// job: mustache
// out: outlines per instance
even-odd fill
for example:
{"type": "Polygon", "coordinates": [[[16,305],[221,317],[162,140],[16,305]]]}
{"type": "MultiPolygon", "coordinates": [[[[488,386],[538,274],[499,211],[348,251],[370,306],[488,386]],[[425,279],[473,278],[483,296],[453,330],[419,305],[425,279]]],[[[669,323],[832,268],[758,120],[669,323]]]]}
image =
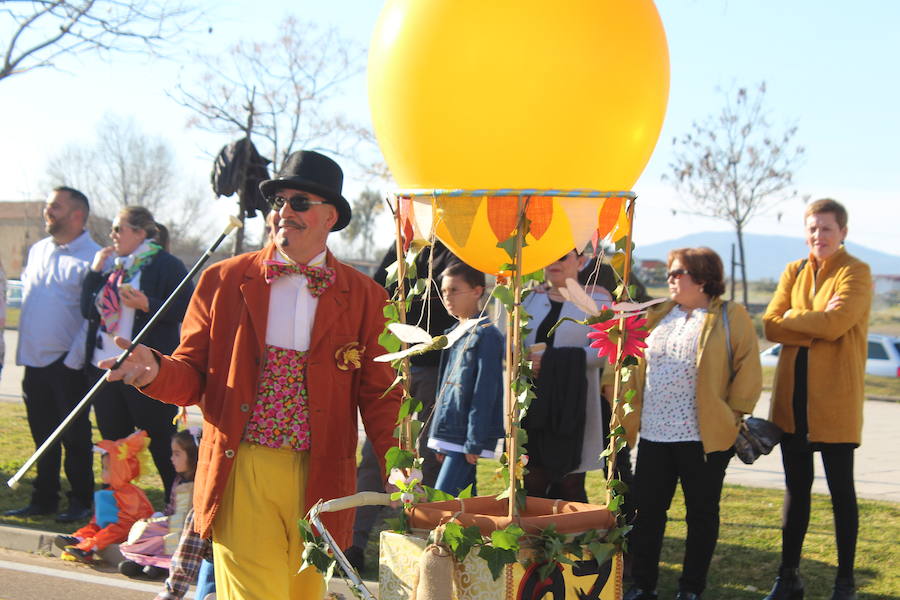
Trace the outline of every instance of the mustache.
{"type": "Polygon", "coordinates": [[[278,227],[280,229],[287,227],[291,227],[297,229],[306,229],[306,225],[300,223],[290,219],[284,219],[279,222],[278,227]]]}

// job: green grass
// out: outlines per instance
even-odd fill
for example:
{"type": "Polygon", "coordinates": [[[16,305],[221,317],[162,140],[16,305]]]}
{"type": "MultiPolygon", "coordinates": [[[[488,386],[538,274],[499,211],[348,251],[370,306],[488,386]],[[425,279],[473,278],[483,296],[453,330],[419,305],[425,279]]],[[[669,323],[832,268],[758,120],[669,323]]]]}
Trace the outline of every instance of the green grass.
{"type": "MultiPolygon", "coordinates": [[[[883,377],[871,375],[865,375],[865,394],[868,396],[892,397],[900,400],[900,378],[896,377],[883,377]]],[[[771,367],[763,366],[763,385],[765,389],[771,389],[775,371],[775,367],[771,367]]]]}
{"type": "Polygon", "coordinates": [[[10,329],[17,329],[18,327],[20,315],[20,308],[15,308],[7,307],[6,313],[6,317],[5,328],[10,329]]]}
{"type": "MultiPolygon", "coordinates": [[[[712,565],[707,597],[729,600],[758,600],[769,590],[779,562],[781,491],[727,485],[723,493],[720,541],[712,565]]],[[[857,578],[863,600],[900,600],[900,547],[896,542],[900,537],[900,504],[860,499],[860,529],[857,556],[857,578]]],[[[830,499],[826,496],[814,495],[812,516],[801,568],[806,581],[808,598],[828,597],[836,566],[830,499]]],[[[33,450],[23,406],[19,403],[1,402],[0,407],[0,475],[4,483],[23,464],[33,450]]],[[[673,499],[661,563],[660,598],[671,598],[675,594],[684,545],[685,529],[683,500],[679,491],[673,499]]],[[[14,492],[4,485],[0,491],[0,512],[26,504],[30,496],[32,471],[14,492]]],[[[479,461],[478,478],[481,494],[494,494],[500,491],[500,480],[494,476],[498,463],[492,460],[479,461]]],[[[61,526],[49,518],[19,519],[0,517],[0,523],[64,533],[73,531],[75,526],[61,526]]],[[[138,481],[156,507],[162,507],[162,491],[158,476],[154,473],[138,481]]],[[[367,552],[367,567],[363,574],[366,579],[377,579],[377,535],[373,535],[367,552]]],[[[588,474],[587,485],[591,502],[602,502],[603,479],[601,473],[588,474]]]]}
{"type": "MultiPolygon", "coordinates": [[[[0,402],[0,477],[3,481],[0,485],[0,524],[14,525],[22,527],[69,534],[83,524],[60,524],[55,522],[53,514],[45,517],[17,518],[1,516],[4,511],[28,505],[31,495],[34,469],[28,472],[14,491],[5,484],[18,470],[34,451],[34,445],[30,435],[24,405],[16,402],[0,402]]],[[[161,480],[155,471],[140,478],[137,483],[146,493],[154,507],[161,511],[165,505],[161,480]]],[[[65,493],[69,489],[64,473],[61,473],[63,492],[59,508],[65,508],[65,493]]],[[[100,462],[99,455],[95,453],[94,472],[100,474],[100,462]]],[[[101,439],[92,418],[94,442],[101,439]]],[[[99,474],[95,479],[99,486],[99,474]]]]}
{"type": "MultiPolygon", "coordinates": [[[[719,543],[714,556],[705,597],[724,600],[759,600],[771,587],[780,559],[780,527],[782,492],[778,490],[725,485],[721,505],[721,523],[719,543]]],[[[900,504],[862,499],[860,503],[860,522],[856,575],[861,600],[900,600],[900,551],[896,542],[900,537],[900,504]]],[[[801,567],[807,589],[807,598],[829,598],[836,569],[836,557],[831,506],[828,496],[814,494],[811,520],[801,567]]],[[[659,598],[674,598],[681,567],[686,530],[683,498],[679,489],[672,503],[662,555],[659,598]]],[[[479,492],[483,494],[497,494],[500,490],[500,481],[494,477],[498,462],[483,459],[478,465],[479,492]]],[[[364,579],[377,580],[377,535],[372,535],[368,549],[364,579]]],[[[587,483],[589,498],[593,503],[602,503],[603,477],[597,472],[588,474],[587,483]]]]}
{"type": "Polygon", "coordinates": [[[870,331],[874,333],[878,333],[886,335],[900,336],[900,304],[895,303],[881,307],[882,302],[875,301],[870,318],[870,331]]]}

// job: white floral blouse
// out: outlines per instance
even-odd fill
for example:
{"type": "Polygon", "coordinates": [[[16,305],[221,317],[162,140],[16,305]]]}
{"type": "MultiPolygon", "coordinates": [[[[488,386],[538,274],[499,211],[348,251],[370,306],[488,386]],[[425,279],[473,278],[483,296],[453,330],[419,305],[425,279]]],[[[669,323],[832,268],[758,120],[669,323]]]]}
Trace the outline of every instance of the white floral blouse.
{"type": "Polygon", "coordinates": [[[696,399],[697,357],[700,335],[707,313],[706,309],[683,310],[680,306],[675,306],[658,324],[647,339],[648,347],[645,353],[647,366],[646,386],[641,414],[641,438],[656,442],[701,441],[697,416],[696,399]]]}

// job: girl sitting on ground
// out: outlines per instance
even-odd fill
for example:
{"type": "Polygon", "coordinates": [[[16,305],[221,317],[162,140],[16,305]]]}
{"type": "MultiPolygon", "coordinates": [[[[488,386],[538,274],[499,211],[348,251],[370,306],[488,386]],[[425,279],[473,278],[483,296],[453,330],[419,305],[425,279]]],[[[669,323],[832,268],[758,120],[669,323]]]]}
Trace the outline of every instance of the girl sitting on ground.
{"type": "Polygon", "coordinates": [[[95,451],[101,452],[101,478],[104,488],[94,493],[94,515],[89,523],[69,536],[59,535],[54,543],[63,550],[63,559],[91,563],[95,554],[112,544],[120,543],[125,540],[132,525],[140,519],[148,517],[153,513],[152,505],[142,490],[131,482],[147,471],[145,464],[149,464],[150,458],[147,449],[149,442],[146,431],[140,430],[120,440],[102,440],[94,446],[95,451]]]}
{"type": "Polygon", "coordinates": [[[121,544],[119,548],[126,560],[120,562],[118,566],[120,573],[133,578],[144,576],[154,579],[165,575],[170,567],[172,555],[177,547],[186,516],[192,505],[193,483],[197,463],[198,449],[197,440],[192,430],[183,430],[176,433],[171,439],[172,463],[177,474],[173,485],[169,503],[163,513],[158,513],[149,518],[140,520],[132,526],[126,543],[121,544]]]}

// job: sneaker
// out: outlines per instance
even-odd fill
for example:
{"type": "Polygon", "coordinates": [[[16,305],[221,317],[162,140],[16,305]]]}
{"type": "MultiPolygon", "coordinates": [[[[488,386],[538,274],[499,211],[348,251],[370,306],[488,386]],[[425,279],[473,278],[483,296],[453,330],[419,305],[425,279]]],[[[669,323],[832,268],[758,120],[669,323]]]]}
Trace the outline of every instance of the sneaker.
{"type": "Polygon", "coordinates": [[[32,503],[24,507],[16,509],[8,510],[3,513],[4,516],[13,517],[18,517],[22,518],[26,517],[48,515],[56,512],[56,508],[45,508],[32,503]]]}
{"type": "Polygon", "coordinates": [[[168,570],[166,569],[151,565],[143,567],[143,572],[144,576],[150,579],[160,579],[164,578],[168,576],[168,570]]]}
{"type": "Polygon", "coordinates": [[[138,578],[143,575],[143,566],[131,560],[123,560],[118,565],[118,572],[130,578],[138,578]]]}
{"type": "Polygon", "coordinates": [[[94,563],[94,553],[90,550],[83,550],[75,546],[69,546],[63,551],[73,557],[75,561],[90,564],[94,563]]]}
{"type": "Polygon", "coordinates": [[[65,551],[68,546],[74,546],[80,543],[80,539],[70,535],[57,535],[54,541],[54,545],[58,548],[65,551]]]}

